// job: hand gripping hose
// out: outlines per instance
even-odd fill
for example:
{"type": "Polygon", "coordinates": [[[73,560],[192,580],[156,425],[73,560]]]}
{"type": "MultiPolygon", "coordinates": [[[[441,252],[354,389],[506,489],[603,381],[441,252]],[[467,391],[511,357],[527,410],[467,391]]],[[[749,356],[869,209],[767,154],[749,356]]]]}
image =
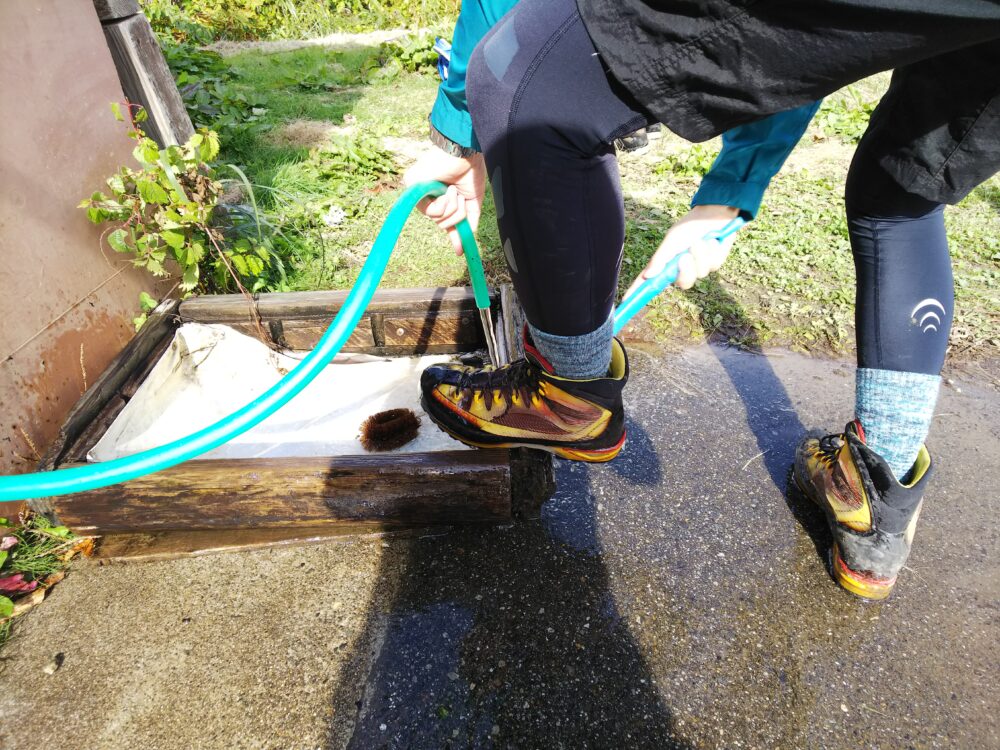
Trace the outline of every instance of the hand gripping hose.
{"type": "MultiPolygon", "coordinates": [[[[678,273],[678,262],[688,251],[684,251],[670,259],[662,271],[656,275],[645,280],[630,297],[622,301],[614,313],[613,331],[616,336],[624,327],[648,302],[676,280],[678,273]]],[[[746,223],[743,218],[739,217],[733,219],[720,229],[708,233],[703,237],[703,241],[714,241],[721,242],[736,232],[746,223]]]]}
{"type": "MultiPolygon", "coordinates": [[[[266,392],[242,408],[205,428],[162,446],[111,461],[52,471],[0,477],[0,501],[20,500],[76,493],[107,486],[165,469],[207,452],[255,426],[279,409],[304,389],[340,350],[355,328],[376,290],[408,216],[422,198],[441,196],[447,188],[439,182],[422,182],[407,189],[392,208],[353,287],[339,312],[315,347],[297,366],[266,392]]],[[[481,260],[471,227],[464,219],[457,227],[464,250],[477,307],[488,317],[490,302],[481,260]]]]}

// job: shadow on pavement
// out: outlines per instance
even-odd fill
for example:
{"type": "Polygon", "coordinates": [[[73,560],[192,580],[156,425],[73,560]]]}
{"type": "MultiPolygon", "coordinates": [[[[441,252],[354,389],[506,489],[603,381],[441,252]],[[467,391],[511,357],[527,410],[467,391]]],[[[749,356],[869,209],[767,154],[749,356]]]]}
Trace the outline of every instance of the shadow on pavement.
{"type": "Polygon", "coordinates": [[[822,512],[797,489],[791,474],[796,446],[806,434],[816,434],[817,430],[809,430],[803,425],[785,388],[763,351],[758,331],[736,300],[712,277],[708,277],[708,293],[736,315],[737,323],[722,331],[709,320],[705,311],[702,294],[693,290],[684,293],[701,311],[700,322],[708,340],[715,345],[712,350],[744,405],[748,426],[754,435],[764,463],[772,481],[782,494],[791,513],[815,545],[817,553],[826,566],[832,540],[822,512]],[[739,348],[727,346],[731,340],[739,342],[739,348]]]}
{"type": "MultiPolygon", "coordinates": [[[[394,546],[383,562],[383,577],[396,590],[369,623],[380,646],[361,702],[350,748],[613,747],[685,748],[640,650],[619,611],[602,555],[595,518],[597,504],[587,465],[557,462],[557,494],[546,504],[542,519],[504,528],[463,528],[394,546]]],[[[650,483],[660,476],[658,459],[650,441],[638,424],[630,423],[631,452],[640,454],[650,483]]]]}

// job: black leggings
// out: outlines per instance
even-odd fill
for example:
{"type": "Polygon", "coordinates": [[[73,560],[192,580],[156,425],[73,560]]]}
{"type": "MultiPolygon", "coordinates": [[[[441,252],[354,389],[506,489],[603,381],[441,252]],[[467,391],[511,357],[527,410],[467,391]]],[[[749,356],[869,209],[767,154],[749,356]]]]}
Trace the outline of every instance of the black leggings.
{"type": "MultiPolygon", "coordinates": [[[[468,96],[477,136],[484,150],[494,196],[501,239],[513,281],[530,323],[546,332],[567,337],[592,332],[605,323],[613,310],[624,241],[625,215],[613,139],[650,123],[651,116],[610,78],[577,12],[575,0],[524,0],[500,21],[477,48],[468,67],[468,96]]],[[[885,177],[876,190],[851,189],[850,227],[858,272],[857,318],[859,362],[864,367],[938,373],[943,359],[952,312],[951,276],[941,206],[907,194],[874,164],[863,144],[851,170],[855,189],[880,173],[885,177]]]]}

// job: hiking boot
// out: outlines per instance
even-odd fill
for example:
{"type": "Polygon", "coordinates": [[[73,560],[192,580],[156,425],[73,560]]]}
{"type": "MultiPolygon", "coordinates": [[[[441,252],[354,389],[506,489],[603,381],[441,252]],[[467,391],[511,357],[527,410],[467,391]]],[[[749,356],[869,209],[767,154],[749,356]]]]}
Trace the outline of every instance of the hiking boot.
{"type": "Polygon", "coordinates": [[[846,426],[844,433],[804,439],[796,451],[794,477],[799,489],[825,511],[834,540],[831,564],[834,577],[841,586],[853,594],[869,599],[884,599],[889,595],[908,556],[919,514],[924,487],[932,472],[931,457],[925,446],[921,446],[917,459],[902,482],[898,481],[885,461],[866,445],[861,421],[855,420],[846,426]]]}
{"type": "Polygon", "coordinates": [[[613,339],[611,363],[607,377],[577,380],[558,376],[525,336],[526,357],[498,368],[490,366],[479,368],[449,363],[431,365],[421,376],[422,404],[429,417],[443,430],[463,443],[476,447],[527,447],[545,450],[567,459],[594,462],[610,461],[619,453],[625,440],[624,413],[621,394],[628,377],[628,362],[624,348],[617,339],[613,339]]]}
{"type": "Polygon", "coordinates": [[[649,146],[649,140],[647,131],[644,127],[640,129],[620,137],[614,140],[614,145],[620,152],[640,152],[649,146]]]}

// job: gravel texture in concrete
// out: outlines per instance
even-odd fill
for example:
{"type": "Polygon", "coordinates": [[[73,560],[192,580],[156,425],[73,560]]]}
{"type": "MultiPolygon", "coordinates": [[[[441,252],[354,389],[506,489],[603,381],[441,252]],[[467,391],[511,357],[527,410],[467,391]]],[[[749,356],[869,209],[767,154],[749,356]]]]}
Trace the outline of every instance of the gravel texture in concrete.
{"type": "Polygon", "coordinates": [[[703,346],[668,355],[631,348],[633,376],[627,391],[629,441],[620,458],[604,466],[557,463],[558,490],[538,522],[477,528],[123,567],[79,568],[21,625],[0,666],[0,746],[7,748],[800,748],[999,747],[1000,675],[1000,537],[995,520],[997,479],[1000,474],[1000,395],[963,379],[944,388],[929,443],[938,469],[926,498],[912,555],[892,598],[878,605],[861,601],[838,589],[827,572],[828,535],[818,513],[785,487],[795,443],[809,430],[840,430],[853,413],[853,366],[789,355],[760,356],[703,346]],[[50,676],[42,670],[58,651],[66,654],[62,667],[50,676]]]}

